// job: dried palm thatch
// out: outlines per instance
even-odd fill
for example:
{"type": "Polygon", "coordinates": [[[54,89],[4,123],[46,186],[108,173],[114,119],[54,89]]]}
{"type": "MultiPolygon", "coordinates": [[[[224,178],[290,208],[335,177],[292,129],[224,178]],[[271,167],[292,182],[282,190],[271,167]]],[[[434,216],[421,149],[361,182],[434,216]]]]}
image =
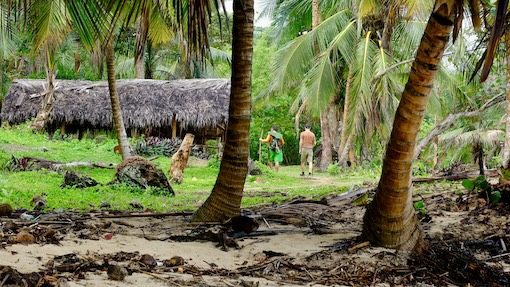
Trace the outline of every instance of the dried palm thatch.
{"type": "MultiPolygon", "coordinates": [[[[135,80],[118,80],[117,85],[126,128],[133,129],[171,127],[174,117],[181,128],[193,127],[198,129],[223,125],[227,122],[230,91],[230,79],[198,79],[166,81],[137,79],[135,80]]],[[[113,128],[111,107],[107,82],[57,80],[55,87],[56,100],[50,120],[50,124],[72,123],[95,128],[113,128]]],[[[40,96],[45,90],[46,80],[15,80],[5,98],[1,113],[1,121],[7,121],[11,124],[19,124],[31,119],[36,116],[39,104],[44,97],[40,96]]]]}

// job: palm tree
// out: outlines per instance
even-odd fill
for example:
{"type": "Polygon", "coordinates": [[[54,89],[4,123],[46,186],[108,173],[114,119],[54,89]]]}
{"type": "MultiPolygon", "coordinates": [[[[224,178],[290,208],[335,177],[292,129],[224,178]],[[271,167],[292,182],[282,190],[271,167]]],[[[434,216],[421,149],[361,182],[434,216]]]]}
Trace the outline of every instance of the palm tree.
{"type": "Polygon", "coordinates": [[[159,1],[145,0],[141,2],[138,20],[136,36],[136,41],[134,54],[136,78],[144,78],[148,75],[145,69],[146,65],[145,56],[146,47],[162,43],[167,42],[176,34],[173,28],[178,28],[175,22],[174,15],[168,3],[162,5],[159,1]]]}
{"type": "Polygon", "coordinates": [[[253,0],[233,0],[233,24],[232,69],[231,92],[229,108],[229,119],[227,129],[227,134],[223,157],[217,180],[211,194],[204,204],[193,215],[193,221],[221,221],[239,215],[244,185],[248,169],[250,116],[251,102],[251,70],[253,46],[253,27],[254,13],[253,0]]]}
{"type": "Polygon", "coordinates": [[[397,78],[393,76],[393,70],[381,77],[374,77],[392,65],[392,60],[376,41],[375,37],[376,33],[369,28],[359,29],[359,20],[355,18],[351,10],[347,7],[333,13],[311,31],[296,38],[279,50],[273,64],[273,79],[269,91],[277,91],[301,84],[301,92],[295,100],[311,110],[320,111],[326,107],[331,106],[332,101],[336,102],[335,107],[342,110],[343,115],[342,124],[342,131],[338,147],[339,161],[345,163],[354,140],[360,141],[364,138],[370,139],[372,134],[376,131],[387,135],[386,129],[389,125],[381,125],[381,123],[389,123],[389,116],[396,105],[395,95],[398,91],[397,78]],[[313,59],[307,62],[302,59],[313,59]],[[316,53],[317,48],[321,53],[316,53]]]}
{"type": "Polygon", "coordinates": [[[39,12],[32,14],[36,17],[33,19],[34,27],[33,33],[35,41],[34,40],[33,51],[37,53],[41,52],[44,57],[45,61],[47,84],[46,90],[40,105],[39,110],[31,126],[33,129],[41,132],[45,130],[53,105],[55,101],[54,94],[54,84],[56,73],[54,58],[56,49],[64,40],[64,39],[71,30],[71,19],[62,1],[58,0],[53,0],[49,1],[37,1],[31,2],[31,9],[39,12]]]}
{"type": "Polygon", "coordinates": [[[454,31],[454,41],[458,34],[463,12],[463,1],[453,0],[437,0],[430,16],[413,64],[411,72],[396,113],[392,131],[383,163],[382,173],[375,197],[368,207],[364,217],[363,235],[375,245],[404,250],[420,250],[424,245],[422,232],[412,205],[411,178],[411,170],[418,133],[431,93],[435,77],[437,76],[442,57],[452,30],[454,31]]]}

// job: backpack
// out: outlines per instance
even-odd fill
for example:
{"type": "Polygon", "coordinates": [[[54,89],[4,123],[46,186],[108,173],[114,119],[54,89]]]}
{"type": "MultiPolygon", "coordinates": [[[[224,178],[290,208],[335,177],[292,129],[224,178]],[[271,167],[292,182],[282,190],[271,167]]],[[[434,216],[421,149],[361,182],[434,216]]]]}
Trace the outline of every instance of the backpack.
{"type": "Polygon", "coordinates": [[[276,135],[277,134],[271,133],[272,139],[269,146],[270,149],[277,153],[279,153],[281,149],[281,138],[276,135]]]}

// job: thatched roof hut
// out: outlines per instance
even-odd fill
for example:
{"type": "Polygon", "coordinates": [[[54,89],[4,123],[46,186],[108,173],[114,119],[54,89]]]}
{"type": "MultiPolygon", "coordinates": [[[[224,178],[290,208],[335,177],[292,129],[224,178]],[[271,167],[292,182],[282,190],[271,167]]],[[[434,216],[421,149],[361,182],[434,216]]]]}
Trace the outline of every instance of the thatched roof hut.
{"type": "MultiPolygon", "coordinates": [[[[228,116],[228,107],[230,91],[230,79],[198,79],[163,81],[155,80],[135,79],[137,80],[118,80],[117,85],[126,129],[167,128],[177,123],[180,129],[193,129],[214,128],[219,125],[225,126],[228,116]]],[[[56,80],[55,89],[56,100],[50,120],[50,124],[58,127],[63,123],[84,126],[90,129],[111,129],[113,125],[108,86],[107,82],[56,80]]],[[[5,97],[1,112],[1,121],[8,121],[11,125],[25,122],[36,116],[39,104],[42,98],[41,94],[45,91],[46,80],[15,80],[5,97]]]]}

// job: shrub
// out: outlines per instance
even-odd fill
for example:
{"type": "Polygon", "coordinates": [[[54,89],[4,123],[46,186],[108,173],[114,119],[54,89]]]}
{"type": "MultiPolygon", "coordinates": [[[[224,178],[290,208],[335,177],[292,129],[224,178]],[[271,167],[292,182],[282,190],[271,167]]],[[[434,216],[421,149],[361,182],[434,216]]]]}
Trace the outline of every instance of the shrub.
{"type": "Polygon", "coordinates": [[[340,172],[340,168],[336,162],[335,162],[331,164],[327,167],[327,170],[328,174],[333,175],[338,175],[340,172]]]}

